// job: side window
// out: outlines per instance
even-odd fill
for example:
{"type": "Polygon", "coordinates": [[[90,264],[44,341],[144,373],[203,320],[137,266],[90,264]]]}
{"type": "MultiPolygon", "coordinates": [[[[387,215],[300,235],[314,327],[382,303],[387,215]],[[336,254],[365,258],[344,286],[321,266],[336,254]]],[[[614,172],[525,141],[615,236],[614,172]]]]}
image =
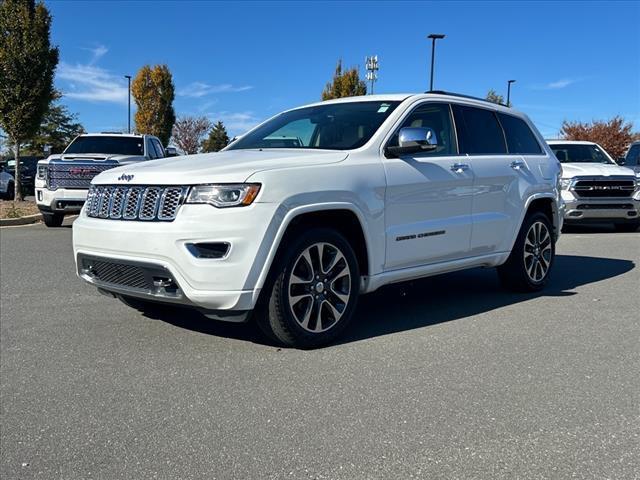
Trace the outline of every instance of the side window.
{"type": "Polygon", "coordinates": [[[629,151],[627,156],[625,165],[628,166],[636,166],[640,165],[640,144],[636,144],[631,147],[629,151]]]}
{"type": "Polygon", "coordinates": [[[505,154],[507,151],[503,132],[501,127],[494,112],[480,108],[458,105],[452,105],[453,109],[458,137],[458,141],[460,153],[473,154],[505,154]]]}
{"type": "Polygon", "coordinates": [[[164,158],[165,156],[164,150],[161,145],[158,139],[152,139],[152,142],[155,148],[157,156],[157,158],[164,158]]]}
{"type": "Polygon", "coordinates": [[[508,150],[509,153],[526,154],[538,154],[542,153],[541,148],[529,126],[520,118],[502,113],[497,113],[506,137],[508,150]]]}
{"type": "Polygon", "coordinates": [[[388,146],[398,146],[398,136],[400,128],[411,127],[421,127],[433,129],[436,135],[438,146],[435,150],[419,154],[421,155],[440,156],[457,154],[457,148],[451,119],[450,108],[448,104],[434,103],[427,103],[417,107],[409,114],[400,127],[394,134],[388,142],[388,146]]]}
{"type": "Polygon", "coordinates": [[[147,138],[146,141],[147,152],[147,156],[149,159],[153,159],[157,158],[157,155],[154,147],[152,142],[150,138],[147,138]]]}

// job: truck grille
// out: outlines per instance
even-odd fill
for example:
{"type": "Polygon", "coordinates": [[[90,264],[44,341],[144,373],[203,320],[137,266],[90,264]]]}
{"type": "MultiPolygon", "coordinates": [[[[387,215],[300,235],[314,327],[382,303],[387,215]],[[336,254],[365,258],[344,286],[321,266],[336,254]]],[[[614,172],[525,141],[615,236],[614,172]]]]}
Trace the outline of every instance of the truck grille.
{"type": "Polygon", "coordinates": [[[183,202],[187,191],[187,187],[179,186],[113,186],[93,185],[89,190],[86,203],[86,213],[90,217],[116,220],[171,221],[175,219],[178,209],[183,202]]]}
{"type": "Polygon", "coordinates": [[[578,180],[572,188],[578,197],[596,198],[631,197],[635,189],[635,181],[633,178],[629,179],[614,179],[605,178],[601,179],[578,180]]]}
{"type": "Polygon", "coordinates": [[[100,173],[115,167],[119,166],[118,162],[91,162],[65,161],[64,163],[60,162],[50,163],[48,167],[48,189],[55,190],[59,188],[80,189],[88,189],[93,178],[100,173]]]}

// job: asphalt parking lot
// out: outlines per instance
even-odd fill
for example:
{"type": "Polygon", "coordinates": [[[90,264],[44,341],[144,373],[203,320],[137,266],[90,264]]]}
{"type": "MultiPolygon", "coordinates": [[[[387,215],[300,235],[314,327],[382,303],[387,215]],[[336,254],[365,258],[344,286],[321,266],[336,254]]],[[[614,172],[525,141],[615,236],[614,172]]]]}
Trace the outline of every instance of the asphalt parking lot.
{"type": "Polygon", "coordinates": [[[343,479],[471,478],[640,478],[640,233],[619,234],[605,228],[577,231],[562,236],[552,281],[544,293],[532,296],[502,292],[494,271],[477,269],[386,288],[363,299],[355,321],[339,344],[315,351],[283,350],[270,345],[249,326],[225,325],[179,310],[170,310],[152,319],[98,293],[75,278],[69,228],[49,229],[39,225],[0,230],[1,320],[1,477],[5,479],[264,478],[343,479]]]}

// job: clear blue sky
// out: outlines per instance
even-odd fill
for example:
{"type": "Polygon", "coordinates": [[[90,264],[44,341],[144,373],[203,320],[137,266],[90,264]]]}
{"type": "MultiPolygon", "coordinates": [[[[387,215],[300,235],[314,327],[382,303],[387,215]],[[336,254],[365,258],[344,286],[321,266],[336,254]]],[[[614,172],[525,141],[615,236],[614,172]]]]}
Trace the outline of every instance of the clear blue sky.
{"type": "Polygon", "coordinates": [[[166,63],[173,73],[177,94],[175,104],[177,115],[201,114],[224,121],[232,134],[240,133],[280,110],[318,100],[322,89],[333,73],[337,59],[363,68],[365,55],[378,54],[381,67],[375,93],[420,92],[427,89],[430,52],[429,32],[444,33],[448,36],[437,44],[435,87],[482,97],[492,88],[506,96],[506,80],[517,79],[511,94],[515,107],[528,113],[546,137],[556,134],[563,120],[603,119],[620,113],[640,128],[640,2],[632,2],[322,2],[219,2],[47,1],[54,17],[52,35],[61,52],[56,84],[65,94],[63,100],[90,132],[126,128],[126,74],[134,75],[143,64],[166,63]]]}

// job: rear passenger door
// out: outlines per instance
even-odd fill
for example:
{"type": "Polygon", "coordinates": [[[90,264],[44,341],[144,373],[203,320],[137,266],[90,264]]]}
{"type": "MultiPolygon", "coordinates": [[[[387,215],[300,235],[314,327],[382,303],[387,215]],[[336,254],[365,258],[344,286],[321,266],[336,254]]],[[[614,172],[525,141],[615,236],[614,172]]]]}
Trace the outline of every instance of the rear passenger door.
{"type": "Polygon", "coordinates": [[[495,110],[466,105],[452,105],[458,136],[460,152],[467,154],[474,176],[472,215],[471,254],[475,256],[508,250],[523,209],[523,193],[520,188],[520,179],[528,174],[526,163],[521,156],[508,154],[505,136],[495,110]]]}

